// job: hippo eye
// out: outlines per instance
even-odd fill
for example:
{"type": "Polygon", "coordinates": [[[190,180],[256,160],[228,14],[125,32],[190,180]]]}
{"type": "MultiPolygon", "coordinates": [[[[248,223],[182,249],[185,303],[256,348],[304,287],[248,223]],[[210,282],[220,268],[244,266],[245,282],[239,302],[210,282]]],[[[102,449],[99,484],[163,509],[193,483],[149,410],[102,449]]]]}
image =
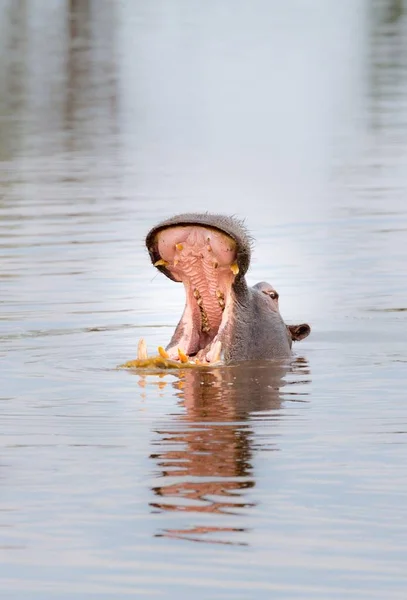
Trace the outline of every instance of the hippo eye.
{"type": "Polygon", "coordinates": [[[265,294],[270,296],[273,299],[277,300],[279,298],[279,294],[274,290],[272,290],[264,292],[265,294]]]}

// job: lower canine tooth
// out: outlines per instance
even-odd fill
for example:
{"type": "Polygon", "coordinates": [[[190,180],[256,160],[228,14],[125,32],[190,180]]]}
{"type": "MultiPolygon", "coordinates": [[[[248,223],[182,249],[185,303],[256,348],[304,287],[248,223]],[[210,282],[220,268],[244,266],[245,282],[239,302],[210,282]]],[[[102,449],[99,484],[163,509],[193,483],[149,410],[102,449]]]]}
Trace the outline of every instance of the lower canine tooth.
{"type": "Polygon", "coordinates": [[[221,356],[221,341],[219,340],[216,342],[215,343],[211,353],[211,358],[210,362],[217,362],[220,360],[221,356]]]}
{"type": "Polygon", "coordinates": [[[178,355],[179,357],[181,362],[184,363],[188,362],[188,357],[179,347],[178,349],[178,355]]]}
{"type": "Polygon", "coordinates": [[[148,359],[148,355],[146,343],[144,339],[143,338],[139,340],[138,347],[138,351],[137,355],[139,360],[144,360],[148,359]]]}
{"type": "Polygon", "coordinates": [[[158,352],[161,357],[165,359],[168,359],[169,357],[169,355],[167,351],[161,346],[158,347],[158,352]]]}
{"type": "Polygon", "coordinates": [[[178,251],[182,251],[183,249],[183,244],[181,243],[177,243],[175,246],[178,251]]]}

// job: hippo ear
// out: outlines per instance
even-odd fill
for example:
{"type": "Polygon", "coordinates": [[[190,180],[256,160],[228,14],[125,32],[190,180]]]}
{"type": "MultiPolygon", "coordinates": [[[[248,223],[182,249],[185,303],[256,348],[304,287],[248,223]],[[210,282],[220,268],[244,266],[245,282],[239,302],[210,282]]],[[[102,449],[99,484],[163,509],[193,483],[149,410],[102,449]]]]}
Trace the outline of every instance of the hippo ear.
{"type": "Polygon", "coordinates": [[[288,329],[290,334],[293,341],[299,341],[305,338],[310,334],[311,330],[311,329],[309,325],[304,323],[305,324],[295,325],[291,325],[287,326],[288,329]]]}

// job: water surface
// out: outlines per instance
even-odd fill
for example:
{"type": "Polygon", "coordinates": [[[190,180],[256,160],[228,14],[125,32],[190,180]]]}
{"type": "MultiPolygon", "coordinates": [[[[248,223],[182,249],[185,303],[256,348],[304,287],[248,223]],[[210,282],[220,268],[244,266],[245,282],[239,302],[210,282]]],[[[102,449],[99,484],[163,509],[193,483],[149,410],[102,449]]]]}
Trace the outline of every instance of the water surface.
{"type": "Polygon", "coordinates": [[[275,2],[119,2],[75,0],[65,3],[6,0],[0,3],[0,412],[0,581],[4,599],[30,600],[140,597],[251,598],[404,598],[407,584],[407,406],[406,402],[407,338],[407,21],[401,2],[334,0],[275,2]],[[142,375],[115,369],[118,364],[135,357],[138,339],[144,336],[151,351],[168,340],[183,308],[183,290],[153,270],[143,245],[144,233],[162,217],[182,211],[215,210],[244,217],[257,242],[248,282],[269,280],[279,292],[282,314],[288,323],[310,322],[313,335],[297,345],[291,365],[263,363],[204,371],[142,375]]]}

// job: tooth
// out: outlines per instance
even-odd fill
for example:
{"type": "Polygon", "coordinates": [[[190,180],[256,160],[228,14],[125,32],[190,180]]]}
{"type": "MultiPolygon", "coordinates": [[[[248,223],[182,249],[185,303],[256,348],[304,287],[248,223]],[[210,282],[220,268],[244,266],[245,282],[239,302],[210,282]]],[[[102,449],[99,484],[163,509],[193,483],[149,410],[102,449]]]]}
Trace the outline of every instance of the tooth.
{"type": "Polygon", "coordinates": [[[206,358],[208,362],[217,362],[220,361],[221,357],[221,341],[219,340],[217,341],[216,341],[212,348],[210,353],[207,354],[206,358]],[[209,357],[209,361],[208,360],[209,357]]]}
{"type": "Polygon", "coordinates": [[[182,251],[183,249],[183,245],[182,243],[179,243],[175,244],[175,246],[178,251],[182,251]]]}
{"type": "Polygon", "coordinates": [[[184,363],[188,362],[188,357],[179,347],[178,349],[178,355],[179,357],[181,362],[184,363]]]}
{"type": "Polygon", "coordinates": [[[158,352],[161,357],[165,359],[168,359],[169,357],[169,355],[167,351],[161,346],[158,347],[158,352]]]}
{"type": "Polygon", "coordinates": [[[218,340],[215,345],[216,351],[213,360],[215,361],[219,361],[221,358],[221,353],[222,345],[220,340],[218,340]]]}
{"type": "Polygon", "coordinates": [[[207,246],[207,250],[208,252],[212,252],[212,249],[209,243],[207,246]]]}
{"type": "Polygon", "coordinates": [[[163,259],[160,259],[154,263],[154,265],[155,267],[160,266],[167,266],[168,264],[168,262],[163,259]]]}
{"type": "Polygon", "coordinates": [[[199,305],[200,307],[203,305],[203,301],[201,297],[200,296],[197,300],[198,307],[199,305]]]}
{"type": "Polygon", "coordinates": [[[174,259],[173,264],[174,267],[176,267],[179,262],[179,259],[174,259]]]}
{"type": "Polygon", "coordinates": [[[193,294],[196,299],[200,298],[200,294],[199,290],[195,289],[194,290],[193,294]]]}
{"type": "Polygon", "coordinates": [[[235,262],[233,263],[232,263],[230,267],[233,274],[236,275],[239,273],[239,267],[237,263],[235,262]]]}
{"type": "Polygon", "coordinates": [[[219,306],[223,309],[225,308],[225,303],[223,298],[219,298],[218,301],[219,306]]]}
{"type": "Polygon", "coordinates": [[[141,338],[138,344],[138,351],[137,356],[139,360],[144,360],[148,359],[148,356],[146,343],[144,339],[142,338],[141,338]]]}
{"type": "Polygon", "coordinates": [[[216,296],[218,299],[223,298],[224,298],[224,294],[219,290],[216,291],[216,296]]]}

